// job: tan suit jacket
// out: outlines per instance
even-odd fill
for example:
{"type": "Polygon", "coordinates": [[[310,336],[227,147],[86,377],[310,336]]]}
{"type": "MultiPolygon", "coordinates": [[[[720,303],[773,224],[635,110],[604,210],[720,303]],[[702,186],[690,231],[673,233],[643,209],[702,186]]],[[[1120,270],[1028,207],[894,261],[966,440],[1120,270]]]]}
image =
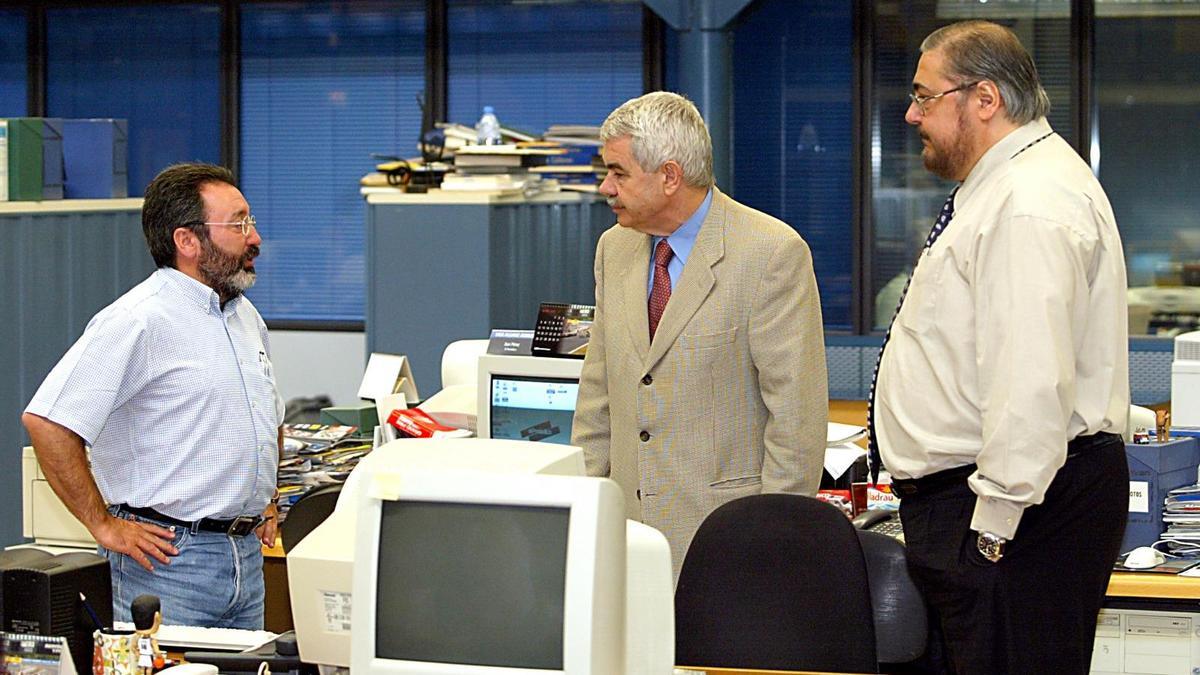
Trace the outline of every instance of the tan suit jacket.
{"type": "Polygon", "coordinates": [[[613,478],[624,491],[628,516],[661,530],[670,541],[676,578],[688,545],[702,520],[717,506],[739,497],[765,492],[815,493],[821,478],[827,426],[827,381],[822,318],[810,251],[800,236],[785,223],[736,202],[714,189],[713,201],[665,310],[653,342],[649,340],[647,298],[651,236],[617,225],[605,232],[598,243],[595,261],[597,315],[583,368],[573,428],[573,442],[584,449],[588,474],[613,478]]]}

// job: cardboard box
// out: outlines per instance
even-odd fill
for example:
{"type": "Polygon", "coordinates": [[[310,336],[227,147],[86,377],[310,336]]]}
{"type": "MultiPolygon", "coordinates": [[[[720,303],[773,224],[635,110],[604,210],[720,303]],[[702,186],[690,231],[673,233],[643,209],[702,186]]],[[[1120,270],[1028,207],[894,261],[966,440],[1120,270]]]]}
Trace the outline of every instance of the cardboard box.
{"type": "Polygon", "coordinates": [[[96,119],[68,119],[63,121],[63,161],[65,168],[65,196],[69,199],[93,199],[124,198],[128,196],[128,161],[127,120],[100,118],[96,119]]]}
{"type": "Polygon", "coordinates": [[[1154,543],[1166,529],[1162,521],[1164,503],[1167,493],[1172,489],[1197,483],[1197,468],[1200,464],[1200,441],[1195,438],[1180,438],[1161,443],[1139,444],[1126,444],[1127,458],[1130,475],[1130,503],[1126,529],[1121,548],[1122,552],[1141,546],[1148,546],[1154,543]]]}
{"type": "Polygon", "coordinates": [[[349,425],[357,427],[368,434],[379,424],[379,420],[375,404],[367,401],[361,404],[349,406],[338,406],[323,408],[320,415],[320,424],[326,424],[349,425]]]}

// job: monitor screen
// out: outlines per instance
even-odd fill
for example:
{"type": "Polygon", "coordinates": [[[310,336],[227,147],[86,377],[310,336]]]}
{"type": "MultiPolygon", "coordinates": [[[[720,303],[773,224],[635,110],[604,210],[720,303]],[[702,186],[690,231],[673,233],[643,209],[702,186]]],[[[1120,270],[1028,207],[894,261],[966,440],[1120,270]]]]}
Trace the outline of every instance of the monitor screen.
{"type": "Polygon", "coordinates": [[[579,387],[578,379],[492,374],[490,381],[489,438],[570,444],[572,423],[579,387]]]}
{"type": "Polygon", "coordinates": [[[375,657],[385,659],[563,671],[563,627],[570,508],[500,504],[458,503],[401,500],[382,502],[380,516],[375,645],[375,657]]]}

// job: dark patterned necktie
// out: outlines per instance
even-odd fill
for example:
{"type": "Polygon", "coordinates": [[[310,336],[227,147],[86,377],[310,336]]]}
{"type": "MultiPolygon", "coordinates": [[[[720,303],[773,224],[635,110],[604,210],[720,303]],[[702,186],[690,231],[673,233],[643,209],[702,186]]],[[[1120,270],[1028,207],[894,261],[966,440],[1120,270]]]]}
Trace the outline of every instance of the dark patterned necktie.
{"type": "MultiPolygon", "coordinates": [[[[876,483],[882,462],[874,422],[874,413],[876,383],[883,354],[889,340],[895,319],[899,312],[912,280],[911,274],[902,292],[888,329],[884,337],[874,369],[870,386],[867,411],[868,445],[869,451],[868,458],[872,485],[876,483]]],[[[954,198],[958,190],[957,186],[944,203],[939,215],[926,240],[923,250],[928,250],[946,228],[954,214],[954,198]]]]}
{"type": "Polygon", "coordinates": [[[667,266],[673,256],[673,251],[666,239],[662,239],[656,246],[654,253],[654,272],[652,288],[648,303],[649,334],[652,341],[666,306],[671,294],[671,284],[667,266]]]}

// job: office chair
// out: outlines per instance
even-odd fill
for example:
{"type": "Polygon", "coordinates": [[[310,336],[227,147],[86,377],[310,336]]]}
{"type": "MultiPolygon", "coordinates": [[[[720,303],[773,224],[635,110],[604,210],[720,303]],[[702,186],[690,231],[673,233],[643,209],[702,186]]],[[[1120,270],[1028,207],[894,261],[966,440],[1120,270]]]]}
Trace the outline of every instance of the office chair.
{"type": "Polygon", "coordinates": [[[477,382],[478,357],[487,352],[489,340],[485,339],[464,339],[450,343],[444,350],[441,363],[441,385],[443,389],[455,385],[468,384],[474,387],[477,382]]]}
{"type": "Polygon", "coordinates": [[[297,502],[290,507],[280,529],[280,535],[284,552],[288,552],[332,513],[342,489],[342,484],[338,483],[314,488],[305,493],[297,502]]]}
{"type": "Polygon", "coordinates": [[[929,634],[928,617],[924,600],[908,573],[905,546],[894,537],[876,532],[859,530],[857,534],[867,566],[867,573],[873,610],[876,644],[876,656],[881,672],[894,672],[895,666],[912,662],[925,654],[929,634]]]}
{"type": "Polygon", "coordinates": [[[684,666],[847,672],[877,672],[875,627],[867,566],[856,531],[839,509],[809,497],[787,494],[761,494],[734,500],[716,509],[701,524],[684,559],[676,589],[676,662],[684,666]]]}

